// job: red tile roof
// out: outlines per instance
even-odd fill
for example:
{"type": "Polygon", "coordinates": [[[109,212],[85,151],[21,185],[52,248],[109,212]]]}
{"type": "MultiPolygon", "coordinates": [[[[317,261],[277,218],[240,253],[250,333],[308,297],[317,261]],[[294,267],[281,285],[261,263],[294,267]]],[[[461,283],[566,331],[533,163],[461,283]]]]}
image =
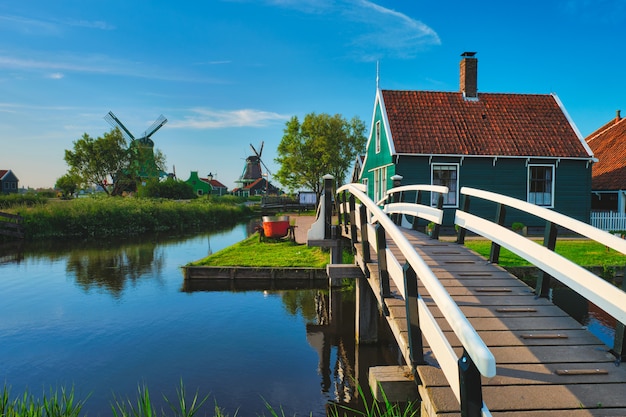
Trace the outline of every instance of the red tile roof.
{"type": "Polygon", "coordinates": [[[499,156],[526,156],[590,158],[589,154],[566,116],[557,99],[550,95],[480,93],[477,100],[465,100],[461,92],[400,91],[382,90],[382,95],[396,154],[443,154],[499,156]]]}
{"type": "Polygon", "coordinates": [[[626,189],[626,119],[622,118],[615,118],[609,122],[586,138],[587,143],[593,151],[599,162],[595,163],[592,168],[592,190],[613,190],[626,189]]]}
{"type": "Polygon", "coordinates": [[[200,178],[200,180],[209,184],[213,187],[218,188],[226,188],[226,186],[217,180],[213,179],[209,180],[208,178],[200,178]]]}

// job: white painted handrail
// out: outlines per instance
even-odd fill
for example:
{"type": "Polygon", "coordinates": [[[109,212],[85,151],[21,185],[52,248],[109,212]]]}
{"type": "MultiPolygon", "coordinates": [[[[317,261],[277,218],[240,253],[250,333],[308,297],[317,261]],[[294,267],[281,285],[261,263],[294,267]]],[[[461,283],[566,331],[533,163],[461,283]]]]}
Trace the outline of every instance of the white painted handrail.
{"type": "MultiPolygon", "coordinates": [[[[455,223],[462,227],[486,238],[520,256],[574,290],[622,323],[626,323],[626,293],[608,282],[571,261],[543,246],[493,222],[481,218],[458,209],[455,216],[455,223]]],[[[497,202],[529,213],[567,228],[572,231],[602,243],[625,254],[626,242],[622,239],[579,221],[550,210],[513,198],[485,191],[463,187],[460,193],[497,202]]]]}
{"type": "Polygon", "coordinates": [[[425,205],[417,203],[403,202],[392,202],[386,203],[393,194],[407,192],[413,192],[424,191],[442,194],[447,194],[449,190],[446,186],[419,184],[421,185],[409,185],[396,187],[387,191],[384,198],[377,202],[377,206],[384,205],[383,210],[386,214],[400,214],[418,217],[434,223],[441,224],[443,220],[443,210],[429,205],[425,205]]]}
{"type": "MultiPolygon", "coordinates": [[[[387,237],[393,240],[428,291],[434,301],[482,375],[488,377],[493,377],[496,372],[496,363],[493,355],[456,304],[428,266],[415,250],[410,243],[398,228],[384,212],[362,191],[350,183],[339,188],[337,192],[349,191],[364,205],[368,208],[373,220],[377,221],[385,230],[387,237]]],[[[458,375],[454,377],[458,370],[455,360],[453,371],[442,368],[454,391],[453,382],[458,381],[458,375]]],[[[446,352],[434,352],[438,359],[446,352]]],[[[440,364],[451,361],[440,360],[440,364]]],[[[458,384],[454,393],[458,393],[458,384]]],[[[402,282],[398,287],[404,287],[402,282]]]]}
{"type": "Polygon", "coordinates": [[[626,255],[626,240],[620,238],[607,232],[594,227],[588,224],[543,207],[510,197],[486,191],[468,187],[461,187],[461,194],[477,197],[506,205],[539,217],[564,227],[579,234],[594,240],[622,253],[626,255]]]}

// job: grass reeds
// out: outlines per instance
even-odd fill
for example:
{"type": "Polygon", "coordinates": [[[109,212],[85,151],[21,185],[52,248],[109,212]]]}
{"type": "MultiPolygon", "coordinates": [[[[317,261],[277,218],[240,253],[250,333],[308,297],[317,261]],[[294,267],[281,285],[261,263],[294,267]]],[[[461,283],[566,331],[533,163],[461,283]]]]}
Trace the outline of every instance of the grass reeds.
{"type": "Polygon", "coordinates": [[[183,201],[131,198],[105,198],[85,198],[66,201],[53,200],[46,204],[24,205],[11,208],[11,213],[22,215],[25,235],[28,239],[68,237],[78,238],[122,236],[135,236],[147,233],[168,231],[183,232],[198,230],[210,230],[218,226],[222,227],[232,225],[251,216],[252,210],[244,205],[220,202],[207,199],[183,201]]]}
{"type": "MultiPolygon", "coordinates": [[[[82,413],[86,400],[76,399],[73,386],[70,390],[63,389],[51,390],[48,396],[45,392],[42,397],[38,398],[28,391],[14,398],[11,397],[11,389],[6,384],[0,392],[0,417],[87,417],[82,413]]],[[[182,380],[176,391],[177,397],[176,401],[170,401],[164,394],[163,398],[170,410],[155,407],[147,385],[138,385],[137,398],[133,399],[129,398],[123,399],[114,396],[111,406],[111,417],[193,417],[202,413],[203,417],[209,415],[203,408],[209,399],[209,395],[200,397],[197,390],[192,397],[187,394],[182,380]]],[[[383,392],[384,401],[380,403],[373,401],[369,404],[365,401],[363,411],[341,405],[334,404],[329,407],[327,416],[336,417],[416,417],[420,416],[419,402],[411,402],[400,405],[389,402],[383,392]]],[[[270,417],[287,417],[282,407],[275,409],[267,401],[263,400],[270,417]]],[[[216,402],[213,409],[213,417],[230,417],[216,402]]],[[[362,388],[358,387],[359,395],[364,398],[362,388]]],[[[237,417],[237,410],[232,417],[237,417]]]]}

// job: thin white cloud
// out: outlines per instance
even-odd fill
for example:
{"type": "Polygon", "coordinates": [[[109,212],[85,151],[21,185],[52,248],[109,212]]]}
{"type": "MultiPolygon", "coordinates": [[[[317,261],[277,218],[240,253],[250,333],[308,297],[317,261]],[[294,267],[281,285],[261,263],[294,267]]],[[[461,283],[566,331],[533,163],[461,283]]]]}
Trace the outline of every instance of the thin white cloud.
{"type": "Polygon", "coordinates": [[[279,121],[287,121],[292,116],[278,114],[278,113],[252,109],[228,110],[218,110],[199,108],[191,109],[194,115],[187,116],[180,120],[171,121],[168,125],[169,128],[213,129],[240,127],[264,127],[279,121]]]}
{"type": "Polygon", "coordinates": [[[304,13],[336,16],[342,19],[343,23],[356,25],[353,36],[347,42],[361,60],[375,60],[386,56],[400,58],[412,58],[424,47],[441,44],[441,40],[435,30],[422,22],[395,10],[384,7],[368,0],[342,0],[336,1],[320,0],[267,0],[267,4],[274,6],[294,9],[304,13]]]}
{"type": "Polygon", "coordinates": [[[114,30],[115,26],[103,21],[92,21],[81,19],[49,19],[51,20],[36,19],[12,15],[0,15],[0,22],[4,22],[6,28],[24,33],[43,35],[48,35],[62,32],[63,27],[77,27],[104,30],[114,30]]]}
{"type": "Polygon", "coordinates": [[[55,73],[50,74],[49,73],[48,78],[53,79],[60,79],[64,78],[64,74],[59,72],[55,72],[55,73]]]}
{"type": "Polygon", "coordinates": [[[19,56],[12,56],[0,50],[0,69],[5,69],[40,72],[44,72],[46,77],[50,73],[72,72],[134,77],[138,78],[174,81],[223,84],[222,80],[200,77],[195,78],[186,74],[182,75],[173,70],[161,69],[150,65],[150,70],[146,69],[147,64],[115,59],[105,55],[97,54],[86,55],[68,54],[55,54],[52,58],[46,54],[34,52],[22,53],[30,56],[26,58],[19,56]]]}

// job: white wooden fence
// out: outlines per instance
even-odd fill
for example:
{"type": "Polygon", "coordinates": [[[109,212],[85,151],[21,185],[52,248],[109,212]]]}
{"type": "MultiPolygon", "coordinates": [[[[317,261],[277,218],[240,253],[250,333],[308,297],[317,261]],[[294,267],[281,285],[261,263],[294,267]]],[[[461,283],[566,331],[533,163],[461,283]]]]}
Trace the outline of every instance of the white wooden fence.
{"type": "Polygon", "coordinates": [[[626,230],[626,213],[608,212],[591,212],[590,223],[592,226],[605,231],[622,231],[626,230]]]}

